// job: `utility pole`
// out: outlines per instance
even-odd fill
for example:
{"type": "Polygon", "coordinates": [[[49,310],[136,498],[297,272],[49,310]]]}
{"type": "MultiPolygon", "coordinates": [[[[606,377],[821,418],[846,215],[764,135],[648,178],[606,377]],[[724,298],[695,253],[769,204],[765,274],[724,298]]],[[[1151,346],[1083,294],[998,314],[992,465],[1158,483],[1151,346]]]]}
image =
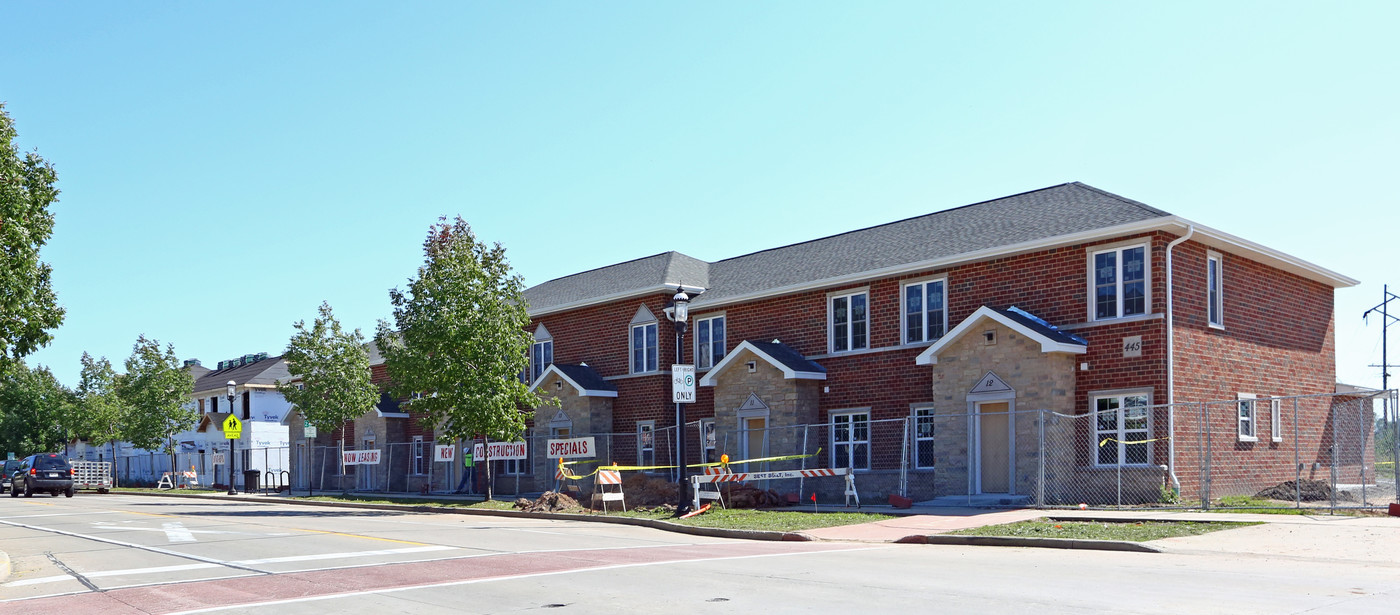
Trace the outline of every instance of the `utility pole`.
{"type": "MultiPolygon", "coordinates": [[[[1379,311],[1382,322],[1382,362],[1379,366],[1382,370],[1382,390],[1389,391],[1388,381],[1390,365],[1388,361],[1387,349],[1388,327],[1395,322],[1400,321],[1400,317],[1388,313],[1388,303],[1394,299],[1400,299],[1400,296],[1388,292],[1388,285],[1384,285],[1383,290],[1383,302],[1363,313],[1363,322],[1373,311],[1379,311]]],[[[1383,412],[1383,423],[1389,423],[1392,418],[1388,394],[1384,399],[1383,412]]]]}

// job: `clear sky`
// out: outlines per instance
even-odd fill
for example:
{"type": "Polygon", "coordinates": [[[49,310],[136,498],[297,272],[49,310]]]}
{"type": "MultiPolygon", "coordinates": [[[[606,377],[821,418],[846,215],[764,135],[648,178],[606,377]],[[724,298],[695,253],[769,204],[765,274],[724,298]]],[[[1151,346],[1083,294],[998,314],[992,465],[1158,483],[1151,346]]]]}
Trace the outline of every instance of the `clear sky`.
{"type": "MultiPolygon", "coordinates": [[[[1336,294],[1339,379],[1379,387],[1380,320],[1361,317],[1400,276],[1395,270],[1397,145],[1400,141],[1400,2],[1042,2],[1006,3],[864,2],[376,2],[330,2],[10,2],[0,6],[0,97],[17,125],[22,150],[36,149],[57,167],[62,191],[54,239],[45,250],[67,318],[51,346],[31,357],[73,385],[83,350],[121,362],[142,332],[210,365],[249,352],[281,353],[295,323],[329,300],[343,322],[368,333],[390,313],[387,289],[403,286],[421,260],[420,240],[439,215],[461,215],[486,239],[502,242],[527,284],[669,250],[715,260],[1070,181],[1093,185],[1291,254],[1363,281],[1336,294]]],[[[1288,303],[1275,306],[1287,327],[1288,303]]]]}

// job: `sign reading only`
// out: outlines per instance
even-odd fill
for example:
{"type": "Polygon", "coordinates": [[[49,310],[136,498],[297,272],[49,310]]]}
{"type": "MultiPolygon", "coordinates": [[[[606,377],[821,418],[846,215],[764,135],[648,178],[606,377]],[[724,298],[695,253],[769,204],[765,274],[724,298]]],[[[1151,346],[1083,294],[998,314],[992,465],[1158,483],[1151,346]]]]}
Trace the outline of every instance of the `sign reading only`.
{"type": "Polygon", "coordinates": [[[696,392],[695,365],[672,365],[673,403],[694,403],[696,392]]]}

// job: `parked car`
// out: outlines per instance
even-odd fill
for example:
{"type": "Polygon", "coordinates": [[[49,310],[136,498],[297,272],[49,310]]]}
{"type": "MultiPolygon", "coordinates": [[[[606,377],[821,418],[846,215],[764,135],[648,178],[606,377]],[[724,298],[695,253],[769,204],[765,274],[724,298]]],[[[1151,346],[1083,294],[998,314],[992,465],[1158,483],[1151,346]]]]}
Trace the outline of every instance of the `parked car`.
{"type": "Polygon", "coordinates": [[[12,478],[10,493],[11,497],[17,497],[22,489],[25,497],[31,497],[35,491],[47,492],[56,497],[61,493],[70,498],[75,494],[74,483],[74,471],[64,455],[55,453],[35,454],[25,458],[12,478]]]}
{"type": "Polygon", "coordinates": [[[11,487],[12,479],[12,475],[17,471],[23,461],[16,459],[14,460],[3,460],[3,468],[0,472],[0,492],[9,491],[11,487]]]}

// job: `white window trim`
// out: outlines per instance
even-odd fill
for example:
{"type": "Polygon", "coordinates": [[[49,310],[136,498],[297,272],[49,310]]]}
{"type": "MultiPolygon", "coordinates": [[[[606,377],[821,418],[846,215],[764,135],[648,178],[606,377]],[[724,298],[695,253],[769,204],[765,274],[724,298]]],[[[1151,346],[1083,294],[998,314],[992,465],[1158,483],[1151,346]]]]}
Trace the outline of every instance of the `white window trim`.
{"type": "Polygon", "coordinates": [[[1281,399],[1274,398],[1270,400],[1270,410],[1271,424],[1270,426],[1272,442],[1283,442],[1281,414],[1281,399]]]}
{"type": "MultiPolygon", "coordinates": [[[[828,293],[827,297],[826,334],[828,341],[828,354],[841,355],[856,352],[863,352],[872,349],[872,313],[869,286],[828,293]],[[838,351],[835,347],[834,318],[834,301],[841,298],[848,298],[860,295],[865,295],[865,317],[866,339],[864,348],[853,348],[853,319],[848,319],[847,338],[847,349],[838,351]]],[[[851,311],[849,298],[848,300],[848,315],[851,311]]]]}
{"type": "Polygon", "coordinates": [[[917,469],[936,469],[936,455],[934,465],[920,465],[919,460],[919,451],[918,447],[921,441],[925,441],[929,442],[931,446],[935,446],[936,438],[936,414],[932,405],[916,405],[911,408],[911,443],[914,447],[913,454],[914,467],[917,469]],[[935,436],[925,439],[921,439],[918,434],[918,426],[919,412],[926,410],[930,412],[929,416],[935,420],[935,436]]]}
{"type": "MultiPolygon", "coordinates": [[[[727,340],[729,330],[726,313],[720,312],[705,315],[694,319],[692,341],[695,366],[697,370],[708,370],[723,359],[723,355],[717,356],[711,356],[711,364],[703,367],[700,363],[699,326],[701,322],[724,319],[725,323],[722,344],[726,353],[730,350],[727,340]]],[[[711,346],[713,349],[713,322],[711,322],[711,346]]]]}
{"type": "Polygon", "coordinates": [[[915,341],[908,339],[906,301],[908,286],[924,286],[931,283],[941,283],[943,288],[943,334],[945,335],[949,332],[948,285],[946,275],[941,277],[913,280],[907,282],[901,285],[899,299],[900,344],[907,345],[935,342],[938,338],[929,339],[928,335],[927,308],[927,295],[926,288],[922,291],[924,307],[922,312],[924,339],[915,341]]]}
{"type": "Polygon", "coordinates": [[[1097,427],[1097,400],[1104,398],[1121,398],[1117,413],[1117,424],[1116,439],[1121,439],[1125,434],[1122,398],[1137,396],[1145,396],[1147,400],[1147,420],[1146,435],[1149,440],[1154,432],[1154,411],[1152,389],[1120,389],[1089,392],[1089,412],[1092,423],[1090,431],[1093,438],[1093,466],[1097,468],[1138,467],[1152,467],[1156,451],[1156,447],[1151,442],[1147,443],[1148,449],[1147,463],[1126,463],[1127,452],[1125,443],[1118,442],[1117,464],[1108,464],[1100,463],[1097,448],[1100,436],[1097,427]]]}
{"type": "MultiPolygon", "coordinates": [[[[708,419],[702,419],[697,423],[699,430],[699,439],[702,459],[707,459],[705,453],[711,451],[717,452],[717,437],[715,443],[711,444],[706,438],[707,426],[717,434],[717,429],[715,419],[712,418],[708,419]]],[[[718,455],[711,455],[715,461],[718,461],[718,455]]]]}
{"type": "Polygon", "coordinates": [[[830,412],[828,420],[831,432],[830,439],[833,467],[849,467],[858,471],[867,471],[871,469],[872,458],[874,454],[871,435],[872,424],[870,408],[857,408],[830,412]],[[854,430],[855,420],[851,421],[851,434],[853,439],[842,442],[849,445],[850,456],[854,457],[855,445],[864,443],[866,453],[863,467],[856,466],[852,463],[848,464],[852,459],[836,460],[837,442],[835,438],[836,426],[836,418],[842,416],[852,417],[863,414],[866,431],[866,437],[863,441],[854,439],[854,430]]]}
{"type": "Polygon", "coordinates": [[[661,344],[659,324],[655,321],[645,323],[638,323],[630,325],[628,331],[628,346],[629,374],[650,374],[659,373],[661,368],[659,357],[660,344],[661,344]],[[636,347],[634,345],[634,331],[639,328],[656,327],[657,347],[652,351],[658,356],[654,357],[646,353],[645,340],[645,330],[643,334],[643,355],[640,367],[634,364],[636,347]],[[655,359],[657,364],[656,369],[646,369],[650,359],[655,359]]]}
{"type": "Polygon", "coordinates": [[[529,366],[530,374],[529,383],[533,383],[542,376],[549,364],[553,363],[553,339],[536,340],[531,344],[529,366]],[[535,351],[536,347],[542,347],[547,345],[548,349],[548,358],[544,365],[535,365],[535,351]]]}
{"type": "Polygon", "coordinates": [[[426,472],[419,472],[420,467],[425,470],[427,469],[426,456],[424,441],[422,436],[413,436],[411,443],[412,465],[412,475],[419,476],[426,475],[426,472]]]}
{"type": "Polygon", "coordinates": [[[637,421],[635,429],[636,437],[637,459],[639,465],[652,465],[656,463],[656,437],[655,420],[647,420],[643,421],[637,421]],[[643,440],[642,436],[644,427],[648,427],[651,434],[651,440],[650,451],[651,457],[649,461],[644,454],[643,440]]]}
{"type": "Polygon", "coordinates": [[[1224,304],[1223,281],[1223,255],[1217,252],[1207,251],[1207,269],[1206,273],[1207,287],[1206,297],[1207,303],[1207,320],[1209,328],[1224,329],[1224,304]],[[1215,263],[1216,272],[1215,287],[1211,288],[1209,276],[1209,268],[1211,262],[1215,263]],[[1215,295],[1215,299],[1218,303],[1215,307],[1218,320],[1211,320],[1210,316],[1212,304],[1211,296],[1213,291],[1215,295]]]}
{"type": "Polygon", "coordinates": [[[1236,413],[1237,433],[1239,441],[1246,442],[1258,442],[1258,418],[1257,395],[1249,393],[1239,393],[1237,396],[1236,413]],[[1239,414],[1241,402],[1249,401],[1250,413],[1249,423],[1253,433],[1250,435],[1246,435],[1243,430],[1245,422],[1239,414]]]}
{"type": "Polygon", "coordinates": [[[1152,314],[1152,270],[1150,241],[1143,239],[1138,239],[1114,244],[1097,245],[1086,249],[1087,315],[1087,323],[1110,321],[1152,314]],[[1123,315],[1122,251],[1139,247],[1143,248],[1144,284],[1144,314],[1123,315]],[[1116,315],[1102,318],[1096,317],[1096,298],[1095,259],[1096,255],[1109,252],[1118,252],[1116,290],[1117,294],[1116,307],[1116,315]]]}

